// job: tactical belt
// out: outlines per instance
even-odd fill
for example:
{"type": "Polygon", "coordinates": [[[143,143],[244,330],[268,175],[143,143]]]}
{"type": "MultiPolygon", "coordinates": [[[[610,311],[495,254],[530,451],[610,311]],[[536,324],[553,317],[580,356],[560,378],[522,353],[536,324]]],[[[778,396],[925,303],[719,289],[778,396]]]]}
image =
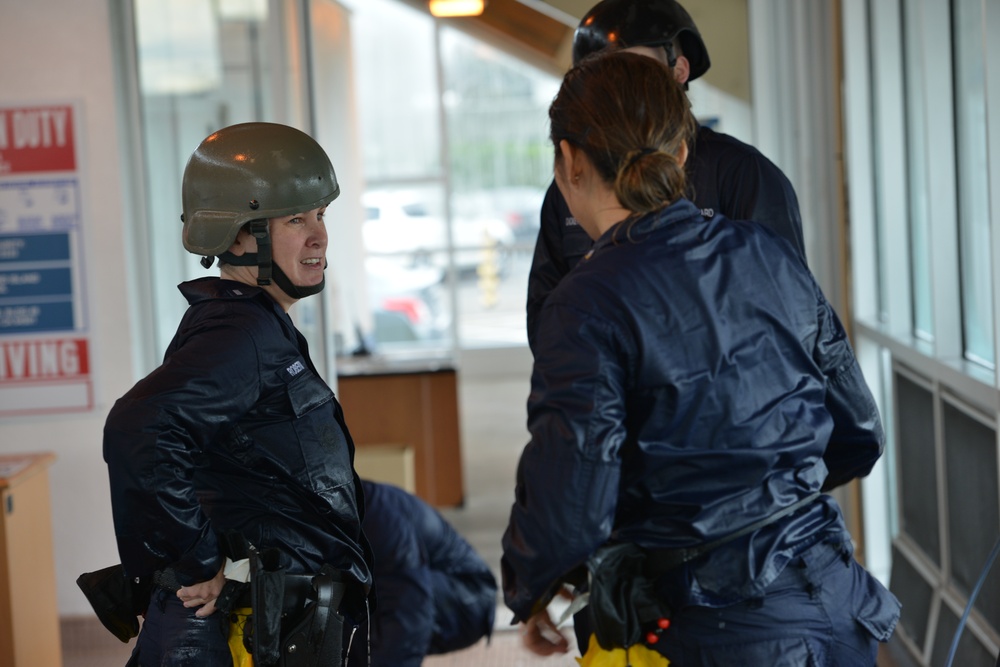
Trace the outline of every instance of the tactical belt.
{"type": "MultiPolygon", "coordinates": [[[[282,607],[282,612],[286,614],[300,611],[310,599],[316,598],[313,586],[313,579],[316,575],[292,574],[285,573],[283,577],[284,581],[284,591],[282,607]]],[[[153,579],[153,584],[158,587],[174,593],[182,587],[174,570],[169,568],[154,572],[153,579]]],[[[251,592],[249,588],[244,586],[240,591],[226,607],[223,611],[229,611],[234,608],[245,607],[251,607],[251,592]]]]}
{"type": "MultiPolygon", "coordinates": [[[[338,610],[347,590],[343,575],[325,564],[316,575],[287,574],[281,571],[258,570],[249,584],[227,581],[216,605],[224,613],[243,607],[251,607],[250,631],[244,634],[243,640],[256,665],[263,667],[278,665],[282,667],[315,667],[338,664],[342,661],[344,619],[338,610]],[[274,603],[281,599],[280,610],[274,603]]],[[[153,574],[154,585],[174,593],[181,587],[174,570],[167,568],[153,574]]]]}
{"type": "MultiPolygon", "coordinates": [[[[285,615],[301,610],[310,599],[315,599],[313,584],[314,575],[284,574],[284,590],[282,610],[285,615]]],[[[247,588],[238,596],[235,607],[251,607],[251,591],[247,588]]]]}

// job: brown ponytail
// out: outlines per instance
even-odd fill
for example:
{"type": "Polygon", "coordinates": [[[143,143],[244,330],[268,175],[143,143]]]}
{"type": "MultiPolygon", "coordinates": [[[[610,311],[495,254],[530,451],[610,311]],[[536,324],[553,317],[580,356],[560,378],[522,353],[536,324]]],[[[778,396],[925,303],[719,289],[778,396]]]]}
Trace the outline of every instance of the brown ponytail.
{"type": "Polygon", "coordinates": [[[582,61],[567,74],[557,95],[550,108],[551,138],[555,146],[563,139],[583,149],[605,182],[612,187],[620,203],[636,217],[665,207],[684,195],[687,179],[680,158],[686,144],[690,144],[696,127],[683,86],[675,80],[669,67],[652,58],[624,51],[600,52],[582,61]]]}
{"type": "Polygon", "coordinates": [[[635,215],[642,215],[659,209],[675,201],[683,195],[686,184],[686,177],[683,167],[677,156],[658,149],[650,153],[638,152],[631,158],[627,158],[618,171],[614,184],[614,191],[620,203],[635,215]]]}

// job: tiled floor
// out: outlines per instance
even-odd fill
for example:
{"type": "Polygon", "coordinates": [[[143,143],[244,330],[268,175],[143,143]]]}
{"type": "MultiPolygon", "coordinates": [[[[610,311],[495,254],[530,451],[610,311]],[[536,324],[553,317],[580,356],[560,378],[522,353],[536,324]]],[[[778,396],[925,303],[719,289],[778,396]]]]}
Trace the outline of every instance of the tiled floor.
{"type": "MultiPolygon", "coordinates": [[[[499,582],[500,539],[507,521],[513,494],[516,464],[521,450],[527,440],[525,404],[528,390],[528,377],[509,378],[490,377],[479,380],[460,379],[460,393],[466,501],[461,508],[447,509],[442,512],[494,568],[499,582]]],[[[424,667],[577,667],[575,650],[564,656],[540,658],[522,648],[519,635],[509,625],[511,615],[498,598],[497,622],[492,641],[488,644],[484,641],[469,649],[442,656],[429,657],[424,662],[424,667]]],[[[97,624],[96,619],[65,619],[63,625],[64,667],[112,667],[126,662],[131,647],[121,643],[97,624]]],[[[895,665],[884,651],[878,665],[888,667],[895,665]]]]}

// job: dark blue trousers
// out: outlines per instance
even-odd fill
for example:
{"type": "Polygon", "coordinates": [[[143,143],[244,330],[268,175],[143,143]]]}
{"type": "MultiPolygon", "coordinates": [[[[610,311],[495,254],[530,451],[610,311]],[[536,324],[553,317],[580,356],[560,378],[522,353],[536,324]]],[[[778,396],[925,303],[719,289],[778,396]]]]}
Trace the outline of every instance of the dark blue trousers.
{"type": "Polygon", "coordinates": [[[737,667],[741,666],[798,667],[875,667],[878,642],[888,640],[898,620],[900,606],[896,598],[844,551],[844,547],[821,542],[794,559],[767,589],[763,598],[723,608],[687,607],[674,612],[671,625],[654,647],[675,664],[690,667],[737,667]]]}
{"type": "Polygon", "coordinates": [[[126,667],[232,667],[233,661],[228,644],[229,621],[225,614],[217,612],[206,618],[195,617],[196,609],[186,609],[175,593],[156,588],[152,594],[148,610],[131,657],[126,667]]]}

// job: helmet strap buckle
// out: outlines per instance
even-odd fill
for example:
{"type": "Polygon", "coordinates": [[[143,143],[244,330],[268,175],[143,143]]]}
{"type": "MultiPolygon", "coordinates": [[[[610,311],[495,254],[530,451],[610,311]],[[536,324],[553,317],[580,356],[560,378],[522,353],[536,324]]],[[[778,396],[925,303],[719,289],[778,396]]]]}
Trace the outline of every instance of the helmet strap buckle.
{"type": "Polygon", "coordinates": [[[272,259],[272,252],[267,219],[258,219],[250,222],[250,233],[255,237],[257,245],[257,264],[258,268],[257,285],[262,286],[271,285],[272,259]]]}

